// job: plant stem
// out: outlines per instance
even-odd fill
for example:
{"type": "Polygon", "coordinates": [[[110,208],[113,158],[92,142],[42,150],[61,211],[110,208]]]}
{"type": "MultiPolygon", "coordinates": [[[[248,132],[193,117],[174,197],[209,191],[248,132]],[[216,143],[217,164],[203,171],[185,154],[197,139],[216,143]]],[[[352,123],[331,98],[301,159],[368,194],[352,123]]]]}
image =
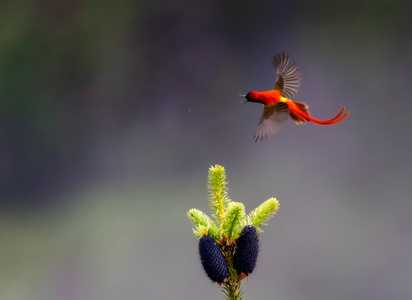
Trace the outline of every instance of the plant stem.
{"type": "Polygon", "coordinates": [[[226,259],[229,269],[229,277],[227,278],[227,282],[223,283],[223,287],[222,288],[225,293],[227,300],[242,300],[241,281],[243,278],[237,274],[237,272],[233,266],[233,251],[234,245],[230,241],[228,245],[225,245],[226,240],[225,238],[220,241],[220,245],[222,248],[223,253],[226,259]]]}

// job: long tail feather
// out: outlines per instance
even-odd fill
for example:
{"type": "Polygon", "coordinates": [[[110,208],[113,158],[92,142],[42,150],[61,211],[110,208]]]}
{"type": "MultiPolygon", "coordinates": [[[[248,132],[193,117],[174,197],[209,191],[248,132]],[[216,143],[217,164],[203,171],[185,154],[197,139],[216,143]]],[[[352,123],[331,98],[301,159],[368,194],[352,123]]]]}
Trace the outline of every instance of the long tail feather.
{"type": "Polygon", "coordinates": [[[345,109],[345,107],[344,106],[341,110],[335,117],[328,120],[323,120],[312,117],[309,113],[307,109],[306,108],[306,112],[300,109],[300,106],[301,105],[296,105],[299,109],[295,109],[290,107],[291,113],[291,118],[297,123],[292,116],[292,112],[294,116],[297,120],[304,120],[304,121],[297,124],[308,122],[312,122],[316,124],[323,125],[333,125],[338,123],[345,119],[345,118],[349,116],[350,112],[348,112],[344,115],[342,116],[343,113],[345,109]]]}
{"type": "Polygon", "coordinates": [[[315,118],[301,111],[295,111],[296,115],[297,114],[308,121],[321,125],[333,125],[338,123],[342,121],[347,117],[349,116],[350,112],[347,112],[345,115],[341,116],[344,110],[344,107],[339,114],[333,118],[328,120],[323,120],[315,118]]]}

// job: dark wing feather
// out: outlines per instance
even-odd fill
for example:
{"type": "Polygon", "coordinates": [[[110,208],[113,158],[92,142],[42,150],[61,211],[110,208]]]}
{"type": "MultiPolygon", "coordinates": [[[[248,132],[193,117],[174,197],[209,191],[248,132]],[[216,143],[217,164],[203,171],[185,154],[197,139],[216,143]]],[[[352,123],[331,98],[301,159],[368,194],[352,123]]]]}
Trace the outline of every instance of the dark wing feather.
{"type": "Polygon", "coordinates": [[[273,63],[276,69],[276,76],[277,76],[275,85],[274,89],[279,90],[282,96],[287,98],[291,100],[295,97],[300,87],[301,81],[301,75],[298,69],[294,63],[288,67],[289,62],[290,60],[288,55],[284,53],[280,53],[274,56],[273,63]]]}
{"type": "Polygon", "coordinates": [[[289,108],[287,104],[283,102],[273,105],[264,107],[264,111],[259,123],[255,131],[253,138],[255,142],[264,140],[275,133],[280,129],[282,125],[287,119],[289,115],[289,108]]]}

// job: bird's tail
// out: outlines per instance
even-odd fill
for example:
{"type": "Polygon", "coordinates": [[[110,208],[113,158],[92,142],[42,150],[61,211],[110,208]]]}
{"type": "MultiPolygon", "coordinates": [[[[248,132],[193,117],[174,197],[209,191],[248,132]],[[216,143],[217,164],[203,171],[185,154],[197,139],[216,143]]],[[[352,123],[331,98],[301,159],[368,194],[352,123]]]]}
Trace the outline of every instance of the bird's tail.
{"type": "MultiPolygon", "coordinates": [[[[293,121],[297,124],[303,124],[310,121],[310,120],[301,115],[300,115],[292,110],[290,110],[290,116],[293,121]]],[[[297,102],[293,101],[296,105],[299,110],[308,115],[310,115],[308,108],[309,106],[306,104],[302,102],[297,102]]]]}
{"type": "Polygon", "coordinates": [[[296,106],[293,107],[289,106],[290,110],[290,116],[295,123],[298,124],[302,124],[308,122],[312,122],[321,125],[331,125],[336,124],[340,122],[346,118],[349,114],[349,112],[342,116],[343,113],[345,109],[345,107],[344,106],[341,110],[335,117],[328,120],[323,120],[312,117],[309,112],[308,107],[305,103],[299,102],[293,102],[296,106]]]}
{"type": "Polygon", "coordinates": [[[298,102],[290,101],[293,103],[287,102],[289,107],[290,113],[289,115],[296,124],[303,124],[307,122],[312,122],[316,124],[323,125],[331,125],[336,124],[340,122],[349,116],[349,112],[348,112],[342,116],[343,112],[346,110],[344,106],[340,111],[334,118],[327,120],[323,120],[315,118],[311,116],[308,110],[309,106],[302,102],[298,102]]]}

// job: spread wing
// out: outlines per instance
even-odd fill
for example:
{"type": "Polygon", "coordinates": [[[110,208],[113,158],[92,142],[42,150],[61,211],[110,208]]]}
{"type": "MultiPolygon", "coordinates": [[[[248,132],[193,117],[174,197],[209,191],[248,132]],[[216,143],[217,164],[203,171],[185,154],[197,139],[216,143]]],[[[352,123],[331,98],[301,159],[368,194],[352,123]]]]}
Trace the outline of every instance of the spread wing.
{"type": "Polygon", "coordinates": [[[287,119],[289,115],[289,108],[287,104],[283,102],[273,105],[264,107],[264,111],[259,123],[255,131],[253,138],[255,142],[264,140],[275,133],[280,129],[282,125],[287,119]]]}
{"type": "Polygon", "coordinates": [[[275,90],[279,90],[282,96],[288,98],[290,101],[294,98],[298,91],[301,83],[301,75],[298,69],[294,63],[288,67],[289,62],[290,60],[288,55],[284,53],[280,53],[274,56],[273,63],[276,69],[276,77],[277,75],[276,82],[274,88],[275,90]]]}

